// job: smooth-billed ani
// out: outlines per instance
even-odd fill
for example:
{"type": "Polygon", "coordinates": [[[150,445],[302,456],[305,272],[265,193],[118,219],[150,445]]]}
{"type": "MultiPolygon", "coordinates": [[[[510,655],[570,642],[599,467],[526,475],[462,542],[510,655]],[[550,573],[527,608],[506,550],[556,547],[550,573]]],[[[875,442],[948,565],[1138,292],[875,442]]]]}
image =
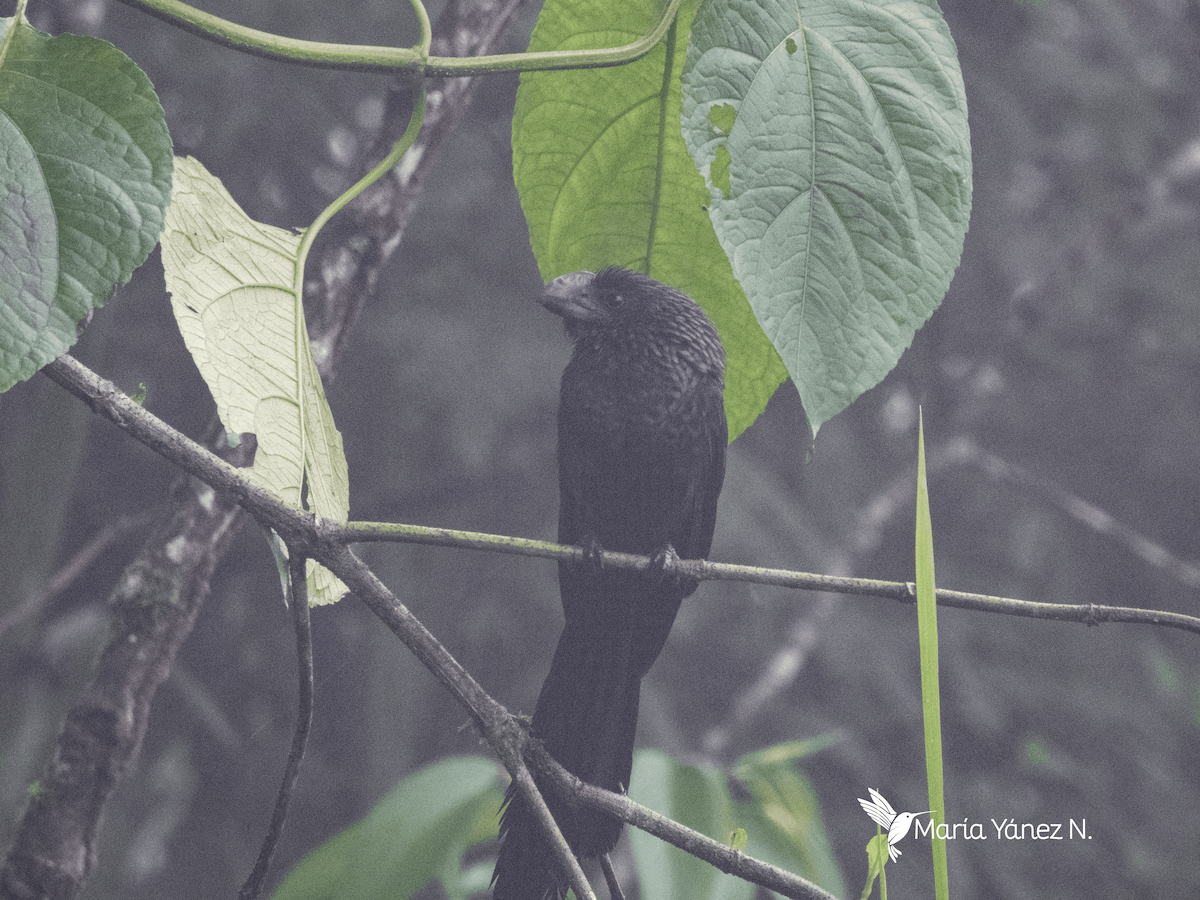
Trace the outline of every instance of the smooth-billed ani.
{"type": "MultiPolygon", "coordinates": [[[[682,558],[703,558],[710,550],[718,496],[724,479],[727,427],[723,404],[724,353],[718,334],[701,308],[685,294],[641,274],[611,267],[599,273],[577,272],[553,280],[539,302],[563,318],[574,349],[562,378],[558,417],[559,543],[650,555],[661,561],[674,551],[682,558]]],[[[648,573],[560,562],[558,579],[566,623],[532,716],[532,733],[567,770],[593,785],[619,792],[629,785],[641,680],[661,651],[682,600],[696,590],[697,582],[654,571],[648,573]]],[[[537,900],[563,896],[566,890],[551,851],[523,799],[510,787],[502,820],[502,844],[494,876],[495,900],[537,900]]],[[[546,799],[558,825],[579,858],[610,852],[620,832],[621,821],[592,810],[570,807],[546,791],[546,799]]]]}

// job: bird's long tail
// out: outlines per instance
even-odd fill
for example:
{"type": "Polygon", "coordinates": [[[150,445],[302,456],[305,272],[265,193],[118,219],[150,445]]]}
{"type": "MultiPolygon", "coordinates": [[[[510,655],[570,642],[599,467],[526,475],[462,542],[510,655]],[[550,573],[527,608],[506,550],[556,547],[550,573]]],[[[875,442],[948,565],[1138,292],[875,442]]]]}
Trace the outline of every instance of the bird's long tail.
{"type": "MultiPolygon", "coordinates": [[[[629,783],[641,677],[646,667],[634,663],[636,636],[629,627],[597,633],[593,627],[568,623],[558,644],[550,670],[538,698],[531,729],[550,754],[569,771],[589,783],[615,792],[625,789],[629,783]]],[[[524,800],[510,786],[501,823],[502,844],[494,876],[494,900],[542,900],[565,895],[566,885],[562,883],[550,849],[524,800]]],[[[617,842],[621,821],[589,809],[571,808],[543,790],[553,816],[577,857],[587,858],[609,852],[617,842]]]]}

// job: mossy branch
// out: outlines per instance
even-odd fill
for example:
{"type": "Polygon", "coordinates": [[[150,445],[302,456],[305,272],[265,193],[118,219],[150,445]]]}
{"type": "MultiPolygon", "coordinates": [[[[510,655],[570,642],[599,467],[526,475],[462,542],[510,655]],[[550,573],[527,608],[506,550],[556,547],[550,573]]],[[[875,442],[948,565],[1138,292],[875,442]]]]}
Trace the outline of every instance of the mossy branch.
{"type": "MultiPolygon", "coordinates": [[[[239,471],[179,433],[70,356],[66,354],[45,368],[46,374],[145,445],[215,489],[231,494],[255,519],[279,532],[286,542],[298,544],[303,552],[321,562],[350,543],[367,542],[415,543],[563,560],[583,560],[582,548],[526,538],[405,524],[381,523],[350,523],[343,526],[291,509],[242,477],[239,471]]],[[[1096,625],[1107,623],[1147,624],[1181,629],[1200,635],[1200,617],[1164,611],[1096,604],[1053,604],[941,589],[937,590],[937,601],[945,607],[1096,625]]],[[[697,560],[682,560],[668,564],[672,572],[701,580],[741,581],[787,588],[876,597],[915,604],[915,592],[911,583],[822,575],[789,570],[697,560]]],[[[616,568],[647,569],[653,564],[648,556],[604,551],[603,564],[616,568]]]]}

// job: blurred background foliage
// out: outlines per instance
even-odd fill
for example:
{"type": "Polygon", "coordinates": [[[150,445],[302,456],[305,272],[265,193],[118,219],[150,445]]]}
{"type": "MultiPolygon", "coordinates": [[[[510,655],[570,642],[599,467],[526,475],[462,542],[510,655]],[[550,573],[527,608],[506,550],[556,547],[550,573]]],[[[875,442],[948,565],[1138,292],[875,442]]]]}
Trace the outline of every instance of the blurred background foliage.
{"type": "MultiPolygon", "coordinates": [[[[1065,515],[1046,493],[1013,483],[949,448],[960,437],[1088,501],[1184,561],[1200,557],[1200,227],[1200,5],[1194,0],[946,0],[971,105],[976,185],[973,222],[951,292],[893,374],[823,429],[810,462],[796,392],[785,386],[731,452],[713,559],[909,581],[917,403],[925,412],[939,585],[1035,600],[1132,605],[1197,613],[1198,585],[1065,515]]],[[[532,302],[540,285],[511,178],[509,131],[516,76],[489,77],[465,126],[454,136],[329,394],[352,468],[352,516],[550,538],[555,532],[554,419],[558,377],[570,351],[560,325],[532,302]]],[[[941,633],[948,820],[959,821],[1086,822],[1090,841],[952,841],[951,891],[970,898],[1187,896],[1199,882],[1200,644],[1195,636],[1127,626],[1095,628],[943,611],[941,633]]],[[[838,741],[805,762],[848,885],[861,884],[871,826],[854,799],[876,786],[900,809],[924,808],[915,610],[885,602],[711,583],[689,600],[644,690],[640,741],[689,762],[720,766],[771,743],[835,733],[838,741]],[[761,707],[748,706],[744,693],[777,663],[789,674],[761,707]]],[[[264,540],[248,527],[216,573],[211,598],[158,699],[141,758],[105,816],[99,866],[84,896],[185,899],[232,895],[252,864],[287,752],[294,704],[292,637],[264,540]]],[[[0,620],[37,596],[63,564],[110,527],[117,535],[76,583],[0,634],[0,839],[4,844],[102,636],[102,600],[175,474],[40,376],[0,398],[0,620]]],[[[256,219],[302,226],[349,182],[351,162],[381,114],[385,79],[286,66],[221,49],[108,0],[34,4],[38,27],[95,34],[122,46],[155,81],[179,152],[197,155],[256,219]]],[[[352,600],[314,612],[318,702],[313,741],[276,868],[277,879],[311,849],[362,817],[403,775],[449,754],[484,752],[461,711],[368,612],[352,600]]],[[[554,566],[542,561],[414,547],[364,547],[363,556],[485,686],[513,710],[530,712],[560,626],[554,566]]],[[[214,411],[171,319],[156,254],[89,327],[75,353],[128,391],[146,385],[148,409],[196,437],[214,411]]],[[[296,2],[212,0],[205,8],[254,26],[318,40],[411,43],[415,31],[393,2],[355,0],[330,8],[296,2]]],[[[915,840],[887,876],[896,896],[929,894],[930,866],[915,840]]],[[[522,50],[537,10],[529,5],[504,50],[522,50]]]]}

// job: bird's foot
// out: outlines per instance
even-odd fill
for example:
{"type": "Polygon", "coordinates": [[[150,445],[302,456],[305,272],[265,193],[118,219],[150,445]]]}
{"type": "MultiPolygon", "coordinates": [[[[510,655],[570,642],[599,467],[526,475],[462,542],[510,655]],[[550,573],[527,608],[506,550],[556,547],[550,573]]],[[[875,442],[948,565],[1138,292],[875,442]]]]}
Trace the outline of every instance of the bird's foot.
{"type": "Polygon", "coordinates": [[[589,533],[583,537],[579,544],[583,552],[583,567],[592,574],[598,574],[603,568],[603,548],[594,534],[589,533]]]}
{"type": "Polygon", "coordinates": [[[651,555],[648,572],[650,577],[662,584],[667,584],[677,586],[689,586],[694,591],[696,584],[696,580],[683,573],[680,568],[681,557],[671,544],[666,543],[651,555]]]}
{"type": "Polygon", "coordinates": [[[693,577],[685,573],[680,565],[682,560],[678,553],[671,544],[667,543],[652,554],[648,574],[650,578],[665,586],[670,586],[679,590],[681,596],[688,596],[695,590],[699,582],[693,577]]]}
{"type": "Polygon", "coordinates": [[[670,543],[666,543],[651,555],[649,572],[656,577],[664,580],[668,579],[677,580],[679,576],[677,568],[681,558],[678,553],[670,543]]]}

